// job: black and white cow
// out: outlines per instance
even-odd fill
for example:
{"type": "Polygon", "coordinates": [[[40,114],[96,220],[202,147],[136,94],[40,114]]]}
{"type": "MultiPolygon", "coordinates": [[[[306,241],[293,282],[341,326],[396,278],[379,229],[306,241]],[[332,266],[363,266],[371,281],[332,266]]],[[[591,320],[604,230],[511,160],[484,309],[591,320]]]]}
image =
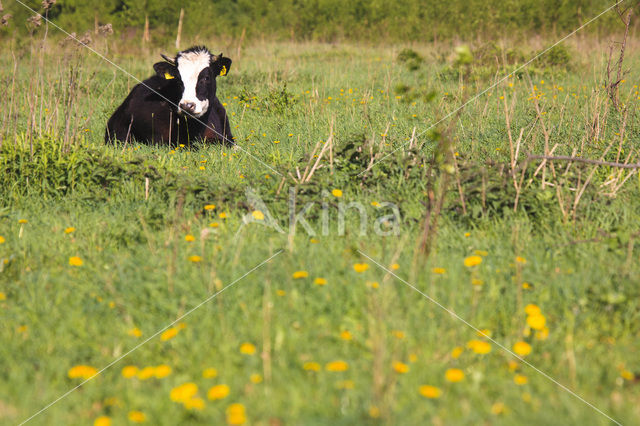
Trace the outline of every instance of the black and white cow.
{"type": "Polygon", "coordinates": [[[104,141],[125,141],[133,139],[146,143],[187,144],[194,140],[217,141],[233,145],[233,138],[225,109],[216,96],[216,79],[219,75],[224,76],[229,72],[232,60],[221,55],[212,55],[206,47],[197,46],[178,53],[174,60],[161,54],[165,61],[154,64],[155,75],[136,85],[108,121],[104,141]]]}

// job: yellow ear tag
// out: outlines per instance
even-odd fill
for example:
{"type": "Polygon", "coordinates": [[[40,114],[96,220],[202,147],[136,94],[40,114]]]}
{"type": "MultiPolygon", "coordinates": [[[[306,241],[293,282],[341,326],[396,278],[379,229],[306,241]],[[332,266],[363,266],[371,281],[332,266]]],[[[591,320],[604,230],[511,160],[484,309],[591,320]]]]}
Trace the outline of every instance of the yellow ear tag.
{"type": "Polygon", "coordinates": [[[227,70],[226,66],[223,65],[219,75],[223,76],[226,75],[227,71],[227,70]]]}
{"type": "Polygon", "coordinates": [[[165,72],[164,77],[168,80],[176,78],[170,74],[171,73],[165,72]]]}

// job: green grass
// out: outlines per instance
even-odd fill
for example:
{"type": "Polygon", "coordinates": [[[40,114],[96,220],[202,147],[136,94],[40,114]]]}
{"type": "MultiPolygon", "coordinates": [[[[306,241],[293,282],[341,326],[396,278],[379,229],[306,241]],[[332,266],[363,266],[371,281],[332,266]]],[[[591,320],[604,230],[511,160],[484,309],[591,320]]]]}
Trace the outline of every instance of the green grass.
{"type": "MultiPolygon", "coordinates": [[[[91,424],[102,415],[126,425],[129,411],[142,410],[149,424],[224,424],[229,404],[244,404],[248,424],[609,424],[609,420],[529,367],[492,343],[490,354],[475,354],[466,345],[477,333],[359,253],[365,253],[387,267],[398,264],[394,273],[509,349],[521,339],[533,346],[526,360],[624,425],[638,418],[639,254],[637,244],[640,209],[637,175],[613,191],[616,169],[599,166],[573,212],[574,198],[593,166],[557,162],[553,169],[536,174],[537,162],[525,163],[526,153],[545,153],[544,126],[556,155],[637,162],[638,72],[629,73],[620,92],[629,110],[625,127],[621,115],[611,109],[601,88],[604,47],[583,39],[570,47],[570,64],[539,63],[476,99],[472,97],[515,66],[500,67],[477,59],[464,82],[464,70],[454,67],[451,45],[418,46],[410,64],[397,58],[403,46],[376,48],[352,45],[258,44],[243,51],[227,78],[219,78],[219,96],[226,104],[240,149],[198,145],[193,147],[103,146],[104,123],[134,83],[86,51],[62,50],[60,55],[23,54],[14,73],[12,54],[0,54],[5,106],[0,154],[0,294],[0,424],[18,424],[78,384],[67,372],[76,365],[106,366],[229,284],[236,283],[179,322],[184,325],[172,340],[153,339],[33,419],[32,424],[91,424]],[[316,202],[306,217],[317,235],[309,236],[299,225],[293,238],[255,222],[243,225],[243,218],[254,210],[244,191],[251,187],[286,231],[288,227],[288,188],[297,188],[297,212],[307,202],[316,202]],[[449,162],[448,146],[457,165],[446,187],[434,245],[427,258],[419,249],[425,212],[433,207],[428,194],[438,196],[449,162]],[[446,133],[450,118],[418,138],[422,149],[400,149],[362,176],[372,154],[388,154],[458,106],[467,99],[472,100],[446,133]],[[525,181],[514,212],[516,192],[509,170],[510,152],[502,96],[507,97],[514,141],[524,127],[517,172],[525,181]],[[333,134],[333,168],[326,155],[309,183],[295,185],[296,167],[303,173],[315,144],[333,134]],[[396,203],[402,216],[398,235],[380,237],[373,232],[374,220],[391,212],[372,203],[396,203]],[[188,381],[196,384],[205,409],[189,410],[169,398],[172,389],[188,381]],[[339,204],[360,201],[369,215],[366,236],[359,235],[359,220],[351,208],[342,236],[338,231],[339,204]],[[125,365],[145,366],[170,365],[172,373],[163,379],[123,378],[125,365]],[[525,305],[539,305],[549,331],[546,340],[527,333],[525,305]],[[209,387],[227,383],[231,393],[221,400],[207,400],[209,387]],[[435,385],[443,391],[439,399],[427,399],[418,392],[421,385],[435,385]],[[466,376],[459,384],[444,380],[448,368],[461,368],[466,376]],[[545,114],[537,117],[530,95],[535,84],[545,114]],[[327,362],[346,360],[347,372],[326,371],[327,362]],[[482,264],[465,268],[464,259],[481,250],[482,264]],[[329,232],[323,234],[321,202],[327,205],[329,232]],[[69,69],[77,69],[77,86],[69,90],[69,69]],[[407,374],[393,371],[396,360],[409,365],[407,374]],[[256,354],[240,353],[242,343],[256,345],[256,354]],[[235,281],[275,253],[276,257],[239,281],[235,281]],[[217,378],[202,378],[204,368],[217,368],[217,378]],[[526,375],[528,384],[515,385],[514,374],[526,375]],[[307,362],[318,362],[321,371],[304,370],[307,362]],[[353,264],[367,262],[368,270],[356,273],[353,264]],[[82,258],[82,267],[68,264],[73,255],[82,258]],[[293,279],[295,271],[308,271],[308,277],[293,279]],[[465,348],[457,359],[451,355],[455,347],[465,348]],[[324,287],[313,283],[318,277],[328,280],[324,287]],[[329,194],[341,188],[342,198],[329,194]],[[137,326],[142,336],[129,335],[137,326]],[[348,330],[352,340],[340,338],[348,330]]],[[[116,57],[114,61],[140,77],[148,76],[157,54],[116,57]]],[[[637,51],[630,49],[626,65],[637,70],[637,51]]],[[[539,47],[523,46],[528,54],[539,47]]]]}

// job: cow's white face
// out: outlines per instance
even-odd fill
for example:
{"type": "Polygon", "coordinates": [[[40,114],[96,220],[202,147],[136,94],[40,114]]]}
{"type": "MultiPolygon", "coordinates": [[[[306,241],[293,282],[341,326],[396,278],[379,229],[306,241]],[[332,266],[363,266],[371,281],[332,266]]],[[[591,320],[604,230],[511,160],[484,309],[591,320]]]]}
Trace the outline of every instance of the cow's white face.
{"type": "Polygon", "coordinates": [[[210,53],[203,51],[180,53],[177,59],[177,66],[184,88],[178,109],[180,113],[187,113],[200,118],[208,109],[209,105],[210,71],[209,67],[211,59],[210,53]]]}

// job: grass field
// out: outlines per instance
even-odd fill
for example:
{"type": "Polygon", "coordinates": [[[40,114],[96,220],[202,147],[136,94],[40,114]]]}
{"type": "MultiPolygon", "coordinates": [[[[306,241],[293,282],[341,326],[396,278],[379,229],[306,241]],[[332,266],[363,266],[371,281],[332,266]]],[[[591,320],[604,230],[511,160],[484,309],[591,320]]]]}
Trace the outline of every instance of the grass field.
{"type": "MultiPolygon", "coordinates": [[[[331,424],[609,424],[613,421],[633,425],[640,416],[640,334],[639,261],[640,181],[635,170],[575,162],[528,159],[529,154],[564,155],[617,163],[638,164],[638,57],[635,39],[628,46],[624,65],[632,70],[619,87],[624,112],[614,110],[603,87],[608,45],[589,39],[572,39],[565,49],[554,50],[521,71],[518,66],[549,43],[538,40],[515,51],[486,44],[474,47],[472,64],[455,63],[466,54],[452,45],[380,46],[269,43],[225,51],[235,62],[228,76],[218,80],[218,96],[226,105],[239,149],[199,145],[188,147],[104,146],[104,123],[136,82],[86,50],[49,42],[44,52],[36,45],[0,54],[3,104],[0,158],[0,424],[19,424],[103,368],[107,369],[33,418],[31,424],[251,424],[260,425],[331,424]],[[290,234],[290,190],[295,194],[295,213],[313,201],[305,217],[315,236],[299,224],[290,234]],[[343,211],[348,203],[357,203],[368,216],[363,223],[356,206],[343,211]],[[263,224],[272,216],[284,232],[263,224]],[[549,377],[521,362],[506,347],[549,377]],[[321,167],[304,180],[316,160],[321,167]],[[460,113],[447,116],[467,101],[460,113]],[[572,390],[582,401],[549,378],[572,390]]],[[[140,79],[149,76],[160,51],[129,54],[109,51],[108,57],[140,79]]]]}

